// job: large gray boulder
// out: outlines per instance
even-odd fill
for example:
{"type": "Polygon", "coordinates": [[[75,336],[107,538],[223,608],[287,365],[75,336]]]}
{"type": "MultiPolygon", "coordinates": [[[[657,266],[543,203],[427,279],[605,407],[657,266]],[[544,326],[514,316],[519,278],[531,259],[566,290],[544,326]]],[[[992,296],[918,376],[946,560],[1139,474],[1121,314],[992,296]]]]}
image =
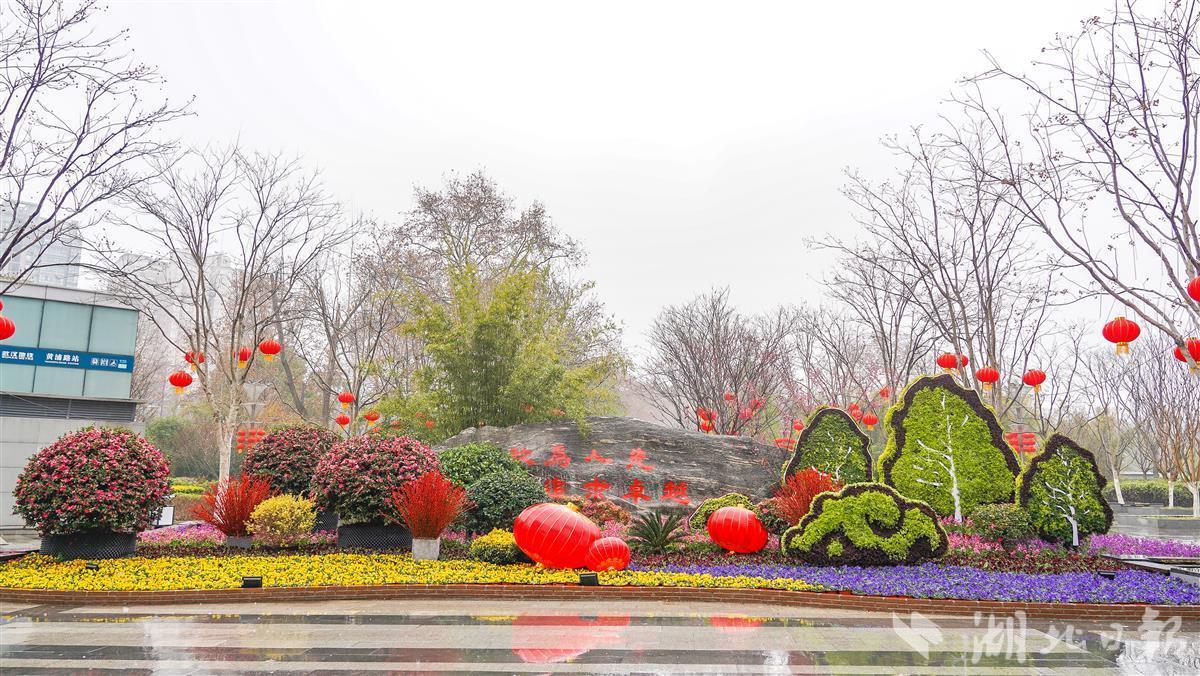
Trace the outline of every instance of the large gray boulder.
{"type": "Polygon", "coordinates": [[[677,429],[626,417],[588,417],[586,435],[573,420],[506,427],[470,428],[438,445],[436,451],[472,442],[490,442],[502,446],[528,465],[531,472],[543,479],[549,491],[570,495],[586,495],[597,490],[610,499],[642,507],[698,505],[702,500],[734,491],[762,499],[769,496],[779,481],[788,453],[773,446],[755,442],[748,438],[712,435],[677,429]]]}

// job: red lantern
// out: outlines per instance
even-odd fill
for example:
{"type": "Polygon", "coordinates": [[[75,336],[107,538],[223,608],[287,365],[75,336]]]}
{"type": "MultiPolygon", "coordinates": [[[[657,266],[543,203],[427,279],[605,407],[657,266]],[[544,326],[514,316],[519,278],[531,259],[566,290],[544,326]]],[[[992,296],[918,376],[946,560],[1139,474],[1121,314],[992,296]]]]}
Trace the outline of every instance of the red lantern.
{"type": "Polygon", "coordinates": [[[347,390],[339,393],[338,395],[338,399],[343,409],[348,409],[351,404],[356,400],[355,395],[347,390]]]}
{"type": "Polygon", "coordinates": [[[864,414],[863,413],[861,422],[864,424],[867,430],[873,430],[875,425],[878,423],[878,417],[874,413],[868,412],[864,414]]]}
{"type": "Polygon", "coordinates": [[[1045,372],[1038,369],[1031,369],[1024,374],[1023,379],[1024,384],[1032,388],[1036,392],[1040,392],[1040,388],[1047,378],[1047,376],[1045,372]]]}
{"type": "Polygon", "coordinates": [[[863,417],[863,413],[859,408],[854,408],[849,411],[849,415],[856,421],[860,421],[863,417]]]}
{"type": "Polygon", "coordinates": [[[723,396],[724,400],[728,402],[733,402],[736,398],[734,393],[726,391],[723,396]]]}
{"type": "Polygon", "coordinates": [[[890,395],[890,387],[884,387],[879,390],[879,396],[883,399],[887,399],[890,395]]]}
{"type": "Polygon", "coordinates": [[[997,369],[987,366],[976,370],[976,377],[983,385],[983,390],[990,390],[994,384],[999,380],[1000,375],[997,369]]]}
{"type": "Polygon", "coordinates": [[[351,419],[346,413],[341,413],[335,418],[335,422],[344,429],[351,423],[351,419]]]}
{"type": "Polygon", "coordinates": [[[588,551],[600,536],[600,528],[577,511],[564,505],[549,503],[543,503],[526,508],[515,520],[513,533],[517,546],[534,561],[548,568],[580,568],[586,565],[588,551]]]}
{"type": "Polygon", "coordinates": [[[749,420],[753,417],[754,413],[753,409],[747,408],[743,408],[739,413],[739,418],[742,420],[749,420]]]}
{"type": "Polygon", "coordinates": [[[700,421],[699,428],[706,433],[713,431],[714,427],[713,421],[706,419],[700,421]]]}
{"type": "Polygon", "coordinates": [[[197,370],[199,364],[205,363],[205,355],[201,352],[197,352],[189,351],[184,354],[184,358],[187,363],[190,364],[193,371],[197,370]]]}
{"type": "Polygon", "coordinates": [[[755,397],[750,400],[749,404],[750,408],[756,411],[761,409],[765,406],[765,402],[762,398],[755,397]]]}
{"type": "Polygon", "coordinates": [[[943,353],[937,357],[935,361],[938,366],[948,373],[953,371],[958,365],[959,360],[957,356],[951,353],[943,353]]]}
{"type": "Polygon", "coordinates": [[[175,389],[177,395],[181,395],[184,391],[186,387],[190,385],[193,381],[191,374],[186,371],[181,370],[173,373],[168,377],[168,381],[175,389]]]}
{"type": "Polygon", "coordinates": [[[0,316],[0,341],[6,340],[14,335],[16,330],[14,322],[10,319],[8,317],[0,316]]]}
{"type": "Polygon", "coordinates": [[[1200,302],[1200,274],[1190,281],[1187,287],[1187,292],[1190,297],[1197,302],[1200,302]]]}
{"type": "Polygon", "coordinates": [[[274,357],[281,352],[282,347],[280,343],[274,339],[268,338],[260,342],[258,347],[260,352],[264,355],[265,360],[269,362],[273,361],[274,357]]]}
{"type": "Polygon", "coordinates": [[[248,362],[252,356],[253,352],[249,347],[243,346],[238,350],[238,368],[244,368],[247,366],[248,362]]]}
{"type": "Polygon", "coordinates": [[[804,422],[799,419],[794,419],[792,425],[792,429],[797,432],[799,432],[803,430],[805,426],[804,422]]]}
{"type": "Polygon", "coordinates": [[[380,413],[377,411],[372,409],[367,411],[363,414],[363,418],[372,426],[381,418],[380,413]]]}
{"type": "Polygon", "coordinates": [[[754,513],[748,509],[738,506],[731,506],[718,509],[708,518],[707,531],[713,542],[725,549],[737,553],[754,553],[762,550],[767,542],[768,534],[754,513]]]}
{"type": "MultiPolygon", "coordinates": [[[[1196,373],[1200,372],[1200,366],[1196,366],[1200,361],[1200,338],[1190,337],[1185,342],[1187,347],[1187,351],[1191,358],[1192,363],[1189,365],[1189,369],[1192,373],[1196,373]]],[[[1179,361],[1187,363],[1188,359],[1181,348],[1177,345],[1174,349],[1174,355],[1179,361]]]]}
{"type": "Polygon", "coordinates": [[[963,354],[958,355],[959,363],[960,368],[964,368],[968,366],[970,361],[967,355],[963,354]]]}
{"type": "Polygon", "coordinates": [[[1115,344],[1117,354],[1129,354],[1130,350],[1129,344],[1135,340],[1140,334],[1140,325],[1122,316],[1118,316],[1117,318],[1105,324],[1102,330],[1102,334],[1105,339],[1115,344]]]}
{"type": "Polygon", "coordinates": [[[624,570],[629,564],[631,557],[630,547],[622,539],[615,537],[606,537],[595,540],[589,548],[585,556],[585,563],[590,570],[598,572],[617,570],[624,570]]]}

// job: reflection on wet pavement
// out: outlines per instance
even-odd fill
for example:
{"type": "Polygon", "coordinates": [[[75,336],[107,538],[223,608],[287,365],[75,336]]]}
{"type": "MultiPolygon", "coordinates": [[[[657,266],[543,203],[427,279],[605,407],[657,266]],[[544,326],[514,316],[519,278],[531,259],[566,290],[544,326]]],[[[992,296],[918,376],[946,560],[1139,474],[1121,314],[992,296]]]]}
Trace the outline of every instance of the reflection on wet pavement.
{"type": "Polygon", "coordinates": [[[304,603],[108,607],[0,606],[0,671],[13,674],[126,673],[663,673],[938,673],[1001,674],[1200,673],[1200,626],[1188,626],[1164,616],[1148,616],[1142,623],[1086,625],[1026,620],[1020,616],[946,617],[747,605],[632,602],[593,602],[581,607],[549,602],[471,601],[308,602],[304,603]]]}

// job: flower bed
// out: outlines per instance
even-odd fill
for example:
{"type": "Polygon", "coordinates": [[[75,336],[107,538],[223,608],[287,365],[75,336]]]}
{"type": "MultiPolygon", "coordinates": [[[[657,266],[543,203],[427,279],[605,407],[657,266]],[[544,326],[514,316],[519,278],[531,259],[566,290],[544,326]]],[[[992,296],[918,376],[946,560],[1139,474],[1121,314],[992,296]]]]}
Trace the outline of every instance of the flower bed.
{"type": "Polygon", "coordinates": [[[1131,570],[1116,572],[1113,580],[1091,573],[1032,574],[980,570],[976,568],[929,563],[918,566],[859,567],[849,566],[822,567],[814,566],[743,565],[732,564],[709,566],[672,565],[657,569],[663,572],[723,576],[735,575],[756,578],[803,580],[833,590],[843,590],[865,595],[906,596],[917,598],[1069,603],[1144,603],[1178,605],[1200,604],[1200,587],[1157,574],[1131,570]]]}
{"type": "MultiPolygon", "coordinates": [[[[579,571],[543,569],[530,565],[497,565],[472,561],[414,561],[408,555],[335,553],[319,555],[129,558],[101,562],[99,571],[86,570],[84,561],[58,562],[49,557],[33,554],[0,567],[0,589],[47,589],[77,591],[150,591],[240,588],[242,576],[261,576],[266,587],[348,586],[398,584],[578,584],[579,571]]],[[[795,578],[766,579],[735,574],[726,576],[652,571],[600,572],[601,584],[615,586],[749,588],[802,591],[819,590],[817,586],[795,578]]]]}
{"type": "Polygon", "coordinates": [[[1138,556],[1172,558],[1200,557],[1200,544],[1188,543],[1150,538],[1143,538],[1121,534],[1110,533],[1102,535],[1092,535],[1086,544],[1089,551],[1096,554],[1102,553],[1117,556],[1138,556]]]}

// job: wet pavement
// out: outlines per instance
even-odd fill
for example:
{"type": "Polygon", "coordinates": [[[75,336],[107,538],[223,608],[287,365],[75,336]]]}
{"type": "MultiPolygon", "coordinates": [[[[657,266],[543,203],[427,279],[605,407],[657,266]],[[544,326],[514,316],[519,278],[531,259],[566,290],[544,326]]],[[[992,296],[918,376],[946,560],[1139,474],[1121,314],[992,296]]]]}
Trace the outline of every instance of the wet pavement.
{"type": "Polygon", "coordinates": [[[947,617],[748,605],[615,602],[576,604],[500,601],[331,601],[306,603],[96,607],[0,605],[0,671],[6,674],[441,673],[716,673],[785,674],[794,673],[1019,674],[1200,673],[1200,626],[1182,626],[1168,617],[1151,617],[1142,623],[1088,625],[1026,620],[1019,616],[947,617]]]}

